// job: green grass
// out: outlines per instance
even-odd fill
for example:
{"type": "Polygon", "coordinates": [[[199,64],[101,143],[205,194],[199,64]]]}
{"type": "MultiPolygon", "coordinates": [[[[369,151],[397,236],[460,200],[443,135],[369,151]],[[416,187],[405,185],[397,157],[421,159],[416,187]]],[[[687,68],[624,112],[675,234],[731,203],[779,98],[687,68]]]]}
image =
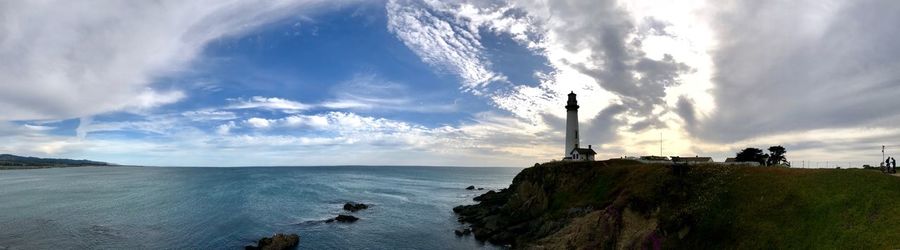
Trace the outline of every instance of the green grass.
{"type": "Polygon", "coordinates": [[[572,208],[615,209],[621,210],[627,208],[658,219],[658,232],[665,248],[700,249],[760,249],[779,248],[804,249],[900,249],[900,178],[869,170],[824,170],[710,165],[692,166],[684,175],[674,176],[670,166],[659,164],[653,165],[621,160],[597,162],[568,162],[550,163],[523,170],[514,183],[531,183],[532,187],[543,191],[518,194],[525,201],[540,192],[547,195],[546,209],[529,211],[554,219],[567,218],[572,208]]]}
{"type": "Polygon", "coordinates": [[[781,248],[826,249],[879,249],[900,247],[900,178],[885,175],[870,170],[813,170],[799,169],[743,167],[730,174],[722,186],[718,187],[723,191],[717,199],[711,200],[708,208],[694,226],[693,231],[683,242],[686,246],[718,248],[722,247],[746,249],[770,248],[774,246],[781,248]]]}

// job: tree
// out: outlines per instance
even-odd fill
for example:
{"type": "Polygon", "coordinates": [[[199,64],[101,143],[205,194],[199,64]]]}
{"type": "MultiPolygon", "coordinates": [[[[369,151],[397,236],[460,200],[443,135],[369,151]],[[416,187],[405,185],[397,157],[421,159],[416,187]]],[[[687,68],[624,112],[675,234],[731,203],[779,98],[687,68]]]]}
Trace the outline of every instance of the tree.
{"type": "Polygon", "coordinates": [[[786,155],[786,150],[783,146],[779,145],[777,146],[773,146],[768,148],[770,157],[768,159],[768,165],[773,165],[782,164],[787,166],[791,166],[790,165],[786,158],[785,153],[786,155]]]}
{"type": "Polygon", "coordinates": [[[738,162],[756,162],[761,165],[765,165],[768,155],[764,154],[762,150],[757,148],[746,148],[736,154],[735,161],[738,162]]]}

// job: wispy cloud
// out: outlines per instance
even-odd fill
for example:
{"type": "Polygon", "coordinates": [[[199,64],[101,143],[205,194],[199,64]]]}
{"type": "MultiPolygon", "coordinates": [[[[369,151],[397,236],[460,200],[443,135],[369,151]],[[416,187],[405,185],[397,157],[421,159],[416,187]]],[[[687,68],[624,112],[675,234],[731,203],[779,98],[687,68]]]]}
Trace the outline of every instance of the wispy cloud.
{"type": "Polygon", "coordinates": [[[437,67],[441,70],[457,74],[463,81],[463,88],[477,94],[481,93],[484,87],[493,82],[506,80],[505,76],[490,69],[490,62],[484,58],[481,44],[477,33],[462,25],[444,20],[440,15],[449,16],[449,13],[441,13],[440,10],[432,9],[422,2],[414,0],[393,0],[387,2],[388,29],[398,37],[427,63],[437,67]]]}
{"type": "Polygon", "coordinates": [[[178,90],[161,90],[152,86],[156,78],[184,70],[211,40],[236,35],[274,20],[323,7],[327,1],[308,0],[255,2],[233,1],[159,1],[134,2],[98,1],[91,4],[67,1],[33,2],[3,2],[0,14],[5,20],[0,26],[0,33],[4,34],[0,49],[0,108],[0,120],[66,119],[134,108],[147,108],[171,103],[183,99],[184,93],[178,90]]]}
{"type": "Polygon", "coordinates": [[[312,106],[295,101],[294,101],[276,97],[267,97],[255,96],[249,99],[238,98],[234,99],[228,99],[233,103],[225,108],[228,109],[259,109],[278,110],[286,112],[296,112],[308,109],[312,106]]]}
{"type": "Polygon", "coordinates": [[[334,98],[316,105],[324,108],[342,110],[371,111],[383,111],[429,113],[445,113],[458,111],[458,107],[455,103],[443,104],[434,102],[427,97],[438,95],[435,93],[416,94],[411,91],[407,85],[383,79],[374,73],[355,74],[350,80],[335,85],[331,90],[334,98]]]}

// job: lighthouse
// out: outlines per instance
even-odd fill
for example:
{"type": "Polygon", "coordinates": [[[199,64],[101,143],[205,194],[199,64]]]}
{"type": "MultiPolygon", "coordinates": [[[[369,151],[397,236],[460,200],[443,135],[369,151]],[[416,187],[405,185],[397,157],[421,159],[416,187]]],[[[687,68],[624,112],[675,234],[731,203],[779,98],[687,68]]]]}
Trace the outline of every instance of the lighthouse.
{"type": "Polygon", "coordinates": [[[565,153],[564,158],[570,158],[571,154],[574,149],[578,148],[580,141],[579,137],[578,122],[578,110],[579,106],[577,104],[576,95],[573,91],[568,94],[568,99],[567,104],[565,107],[567,111],[566,136],[565,153]]]}
{"type": "Polygon", "coordinates": [[[576,95],[573,91],[568,94],[567,104],[565,107],[567,111],[566,138],[564,160],[581,161],[593,161],[596,153],[589,144],[587,148],[579,148],[580,140],[578,114],[578,110],[579,106],[577,104],[576,95]]]}

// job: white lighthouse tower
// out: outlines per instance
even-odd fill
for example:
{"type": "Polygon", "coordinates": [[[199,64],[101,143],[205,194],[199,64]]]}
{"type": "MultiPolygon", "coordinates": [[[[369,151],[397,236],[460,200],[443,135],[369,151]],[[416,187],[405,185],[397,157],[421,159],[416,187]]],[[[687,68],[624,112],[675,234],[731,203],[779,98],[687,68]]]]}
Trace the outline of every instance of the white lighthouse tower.
{"type": "Polygon", "coordinates": [[[564,160],[581,161],[593,161],[596,153],[589,144],[587,148],[579,148],[580,140],[578,114],[578,107],[575,93],[571,91],[568,95],[567,105],[565,107],[567,110],[566,140],[564,160]]]}
{"type": "Polygon", "coordinates": [[[564,157],[570,159],[573,150],[579,147],[580,139],[579,140],[578,119],[578,110],[579,106],[577,104],[576,95],[573,91],[568,94],[568,99],[566,107],[567,111],[566,136],[565,154],[564,157]]]}

